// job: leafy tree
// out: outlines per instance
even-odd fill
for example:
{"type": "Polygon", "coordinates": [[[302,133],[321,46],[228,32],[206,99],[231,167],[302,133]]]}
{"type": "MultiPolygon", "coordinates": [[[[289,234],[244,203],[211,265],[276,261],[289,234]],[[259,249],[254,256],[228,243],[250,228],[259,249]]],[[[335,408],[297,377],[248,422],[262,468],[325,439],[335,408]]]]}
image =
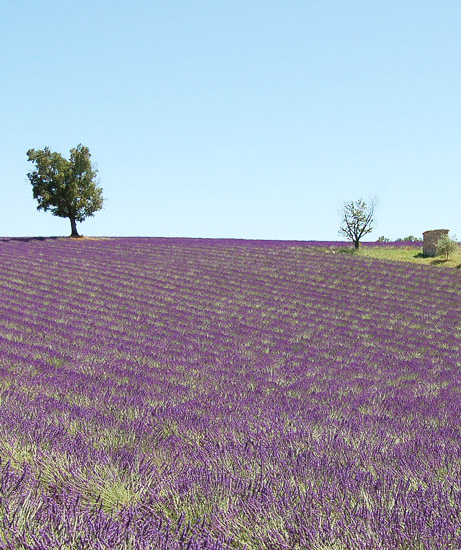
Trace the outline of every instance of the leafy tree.
{"type": "Polygon", "coordinates": [[[416,237],[412,235],[405,237],[396,239],[396,242],[420,242],[423,240],[420,238],[416,237]]]}
{"type": "Polygon", "coordinates": [[[384,236],[380,236],[377,241],[378,242],[382,242],[386,243],[390,242],[390,239],[384,236]]]}
{"type": "Polygon", "coordinates": [[[341,211],[342,223],[338,234],[345,236],[352,241],[357,250],[360,246],[360,241],[363,236],[369,233],[373,230],[374,214],[377,203],[377,198],[371,200],[368,205],[363,199],[354,200],[356,201],[345,202],[341,211]]]}
{"type": "Polygon", "coordinates": [[[52,151],[47,146],[42,150],[31,149],[27,151],[28,160],[35,164],[35,170],[27,174],[33,188],[33,196],[38,202],[38,210],[51,211],[54,216],[69,218],[71,225],[71,237],[79,237],[76,226],[76,222],[81,222],[102,208],[103,203],[102,188],[98,187],[96,182],[97,170],[90,161],[91,155],[88,148],[80,144],[75,148],[71,149],[69,161],[60,154],[52,151]]]}
{"type": "Polygon", "coordinates": [[[436,244],[436,249],[437,255],[445,255],[447,260],[450,254],[455,253],[459,250],[459,246],[455,239],[450,238],[448,234],[443,234],[439,239],[436,244]]]}

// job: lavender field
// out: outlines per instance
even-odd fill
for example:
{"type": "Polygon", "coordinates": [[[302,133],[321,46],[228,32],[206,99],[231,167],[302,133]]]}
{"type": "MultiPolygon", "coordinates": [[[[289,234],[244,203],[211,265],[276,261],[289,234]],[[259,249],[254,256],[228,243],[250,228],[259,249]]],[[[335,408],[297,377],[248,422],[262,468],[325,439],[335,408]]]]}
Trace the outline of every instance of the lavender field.
{"type": "Polygon", "coordinates": [[[324,550],[452,550],[461,548],[461,276],[459,270],[428,267],[325,252],[301,242],[139,238],[103,239],[0,239],[0,549],[55,549],[324,550]]]}

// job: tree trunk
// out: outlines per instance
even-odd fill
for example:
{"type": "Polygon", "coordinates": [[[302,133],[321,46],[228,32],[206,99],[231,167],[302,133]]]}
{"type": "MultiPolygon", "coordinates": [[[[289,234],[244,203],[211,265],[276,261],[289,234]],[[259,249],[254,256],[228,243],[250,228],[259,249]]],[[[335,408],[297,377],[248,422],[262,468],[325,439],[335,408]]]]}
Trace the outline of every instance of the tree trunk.
{"type": "Polygon", "coordinates": [[[357,249],[357,251],[360,247],[360,243],[359,240],[355,240],[353,241],[355,249],[357,249]]]}
{"type": "Polygon", "coordinates": [[[80,235],[78,233],[76,225],[76,221],[74,217],[70,216],[69,219],[70,219],[71,227],[71,237],[76,238],[80,237],[80,235]]]}

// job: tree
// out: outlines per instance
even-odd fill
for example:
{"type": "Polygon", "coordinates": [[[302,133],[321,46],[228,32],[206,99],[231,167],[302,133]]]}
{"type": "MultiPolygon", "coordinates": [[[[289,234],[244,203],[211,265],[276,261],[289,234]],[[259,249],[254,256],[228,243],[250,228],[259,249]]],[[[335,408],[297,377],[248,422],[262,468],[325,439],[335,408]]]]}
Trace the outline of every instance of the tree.
{"type": "Polygon", "coordinates": [[[360,246],[360,239],[365,235],[371,232],[373,228],[372,225],[374,221],[374,214],[377,203],[377,199],[375,198],[368,204],[362,199],[354,200],[356,201],[345,202],[341,211],[342,223],[338,234],[345,236],[352,241],[357,250],[360,246]]]}
{"type": "Polygon", "coordinates": [[[449,254],[455,253],[459,250],[459,246],[455,239],[450,238],[448,234],[443,234],[439,239],[436,244],[436,249],[437,255],[445,255],[447,260],[449,258],[449,254]]]}
{"type": "Polygon", "coordinates": [[[69,218],[71,225],[71,237],[79,237],[76,226],[76,222],[82,222],[88,217],[93,216],[95,212],[101,209],[103,204],[102,188],[98,187],[96,182],[97,170],[90,161],[91,155],[88,148],[80,144],[76,148],[70,149],[70,160],[66,159],[57,152],[51,152],[47,146],[42,150],[31,149],[27,151],[28,161],[35,163],[35,170],[27,174],[33,188],[33,196],[38,202],[37,210],[51,211],[54,216],[69,218]]]}
{"type": "Polygon", "coordinates": [[[420,238],[416,237],[412,235],[405,237],[396,239],[396,242],[420,242],[423,240],[420,238]]]}

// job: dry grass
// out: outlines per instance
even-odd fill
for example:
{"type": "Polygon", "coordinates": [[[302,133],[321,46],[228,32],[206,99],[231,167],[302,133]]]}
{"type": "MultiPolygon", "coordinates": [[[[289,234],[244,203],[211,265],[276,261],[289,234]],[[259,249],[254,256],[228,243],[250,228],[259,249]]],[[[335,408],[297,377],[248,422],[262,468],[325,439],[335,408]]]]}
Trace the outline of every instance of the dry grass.
{"type": "Polygon", "coordinates": [[[410,247],[398,247],[390,245],[383,247],[370,247],[364,246],[358,251],[351,250],[354,255],[377,258],[394,261],[400,261],[416,263],[422,265],[428,265],[461,269],[461,248],[457,253],[453,254],[447,259],[443,256],[433,257],[427,257],[423,256],[421,243],[421,248],[410,247]]]}

